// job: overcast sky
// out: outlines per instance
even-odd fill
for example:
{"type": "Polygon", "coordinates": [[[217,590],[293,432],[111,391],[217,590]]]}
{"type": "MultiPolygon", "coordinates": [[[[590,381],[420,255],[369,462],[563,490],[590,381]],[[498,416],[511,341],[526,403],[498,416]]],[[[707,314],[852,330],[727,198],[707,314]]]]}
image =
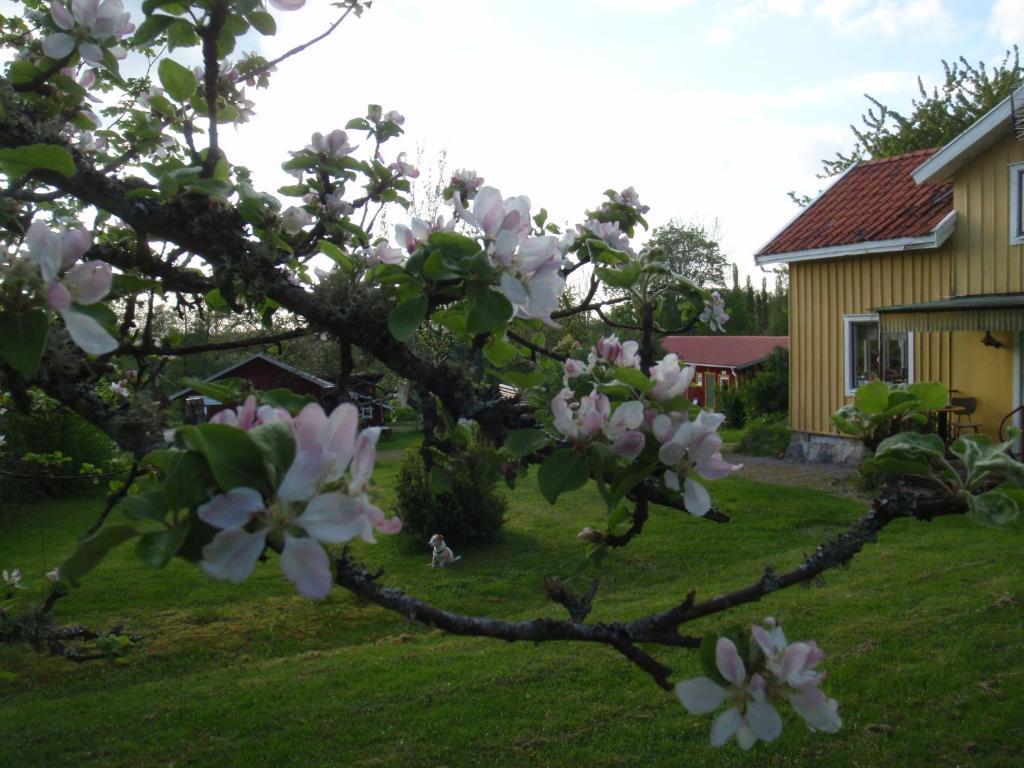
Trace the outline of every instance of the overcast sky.
{"type": "MultiPolygon", "coordinates": [[[[672,218],[720,222],[723,246],[745,273],[754,273],[752,254],[796,213],[786,191],[814,194],[826,183],[816,178],[821,158],[851,147],[850,125],[866,109],[865,91],[898,109],[908,107],[920,73],[928,84],[941,80],[941,58],[998,61],[1009,45],[1024,41],[1024,0],[420,0],[376,0],[362,19],[350,18],[331,37],[281,65],[269,90],[251,93],[258,113],[249,124],[223,131],[222,145],[232,161],[251,166],[260,185],[272,189],[289,181],[278,168],[288,149],[304,147],[313,131],[326,132],[363,113],[371,101],[406,114],[406,135],[391,151],[424,149],[428,162],[447,149],[449,169],[471,167],[507,196],[524,194],[559,222],[581,222],[584,210],[601,202],[604,189],[636,186],[654,227],[672,218]]],[[[246,37],[269,58],[321,32],[339,12],[327,0],[309,0],[302,11],[278,13],[279,35],[271,38],[246,37]]],[[[138,24],[138,0],[125,0],[138,24]]]]}
{"type": "MultiPolygon", "coordinates": [[[[598,203],[606,187],[636,186],[655,226],[672,218],[720,221],[726,252],[748,272],[753,252],[796,212],[787,190],[814,193],[825,183],[816,178],[821,158],[851,146],[849,123],[859,120],[867,92],[898,108],[909,106],[919,73],[928,83],[941,79],[941,58],[998,61],[1009,44],[1024,41],[1024,0],[821,0],[428,0],[377,0],[363,18],[347,21],[332,37],[279,68],[270,91],[259,94],[256,119],[239,130],[237,155],[269,180],[278,160],[268,149],[303,145],[312,131],[340,127],[372,101],[407,115],[405,149],[423,145],[431,161],[442,147],[448,150],[449,168],[472,167],[506,195],[528,194],[535,207],[546,206],[557,221],[580,221],[583,210],[598,203]]],[[[336,12],[326,1],[310,0],[302,11],[278,15],[280,34],[264,44],[269,55],[325,28],[336,12]]]]}

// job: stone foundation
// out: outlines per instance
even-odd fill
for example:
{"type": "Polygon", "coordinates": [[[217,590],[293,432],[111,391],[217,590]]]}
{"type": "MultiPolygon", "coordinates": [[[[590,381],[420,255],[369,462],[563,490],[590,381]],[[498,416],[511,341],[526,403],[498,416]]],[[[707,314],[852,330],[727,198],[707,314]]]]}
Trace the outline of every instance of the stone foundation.
{"type": "Polygon", "coordinates": [[[785,454],[785,460],[800,462],[815,463],[844,464],[854,466],[860,463],[864,452],[863,444],[856,440],[838,436],[793,432],[790,444],[785,454]]]}

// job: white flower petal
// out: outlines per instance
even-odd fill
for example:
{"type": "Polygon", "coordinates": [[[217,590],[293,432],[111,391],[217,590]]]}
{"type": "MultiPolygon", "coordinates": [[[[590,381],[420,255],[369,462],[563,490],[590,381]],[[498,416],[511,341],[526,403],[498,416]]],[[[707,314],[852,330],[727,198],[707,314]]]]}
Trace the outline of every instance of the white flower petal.
{"type": "Polygon", "coordinates": [[[74,50],[75,44],[75,40],[70,35],[61,32],[50,35],[43,40],[42,46],[44,54],[53,60],[60,60],[67,56],[74,50]]]}
{"type": "Polygon", "coordinates": [[[703,486],[687,476],[684,483],[684,503],[687,511],[696,516],[703,516],[711,509],[711,501],[709,493],[703,486]]]}
{"type": "Polygon", "coordinates": [[[717,747],[724,745],[737,731],[742,723],[742,716],[739,710],[735,708],[730,708],[719,715],[714,722],[710,735],[710,746],[717,747]]]}
{"type": "Polygon", "coordinates": [[[208,502],[198,507],[197,512],[199,518],[210,525],[223,529],[229,529],[240,528],[248,523],[252,515],[264,509],[265,505],[261,494],[255,489],[244,487],[237,487],[225,493],[216,496],[208,502]]]}
{"type": "Polygon", "coordinates": [[[251,574],[260,555],[265,547],[266,528],[251,534],[240,527],[222,531],[215,536],[212,541],[203,548],[203,559],[199,564],[203,571],[213,578],[238,583],[243,582],[251,574]]]}
{"type": "Polygon", "coordinates": [[[705,714],[715,710],[727,699],[728,692],[709,678],[703,676],[677,683],[675,690],[681,702],[688,712],[696,715],[705,714]]]}
{"type": "Polygon", "coordinates": [[[314,497],[296,521],[313,539],[328,543],[343,543],[356,537],[366,535],[371,527],[371,523],[355,500],[344,494],[333,492],[314,497]]]}
{"type": "Polygon", "coordinates": [[[75,344],[89,354],[100,355],[115,351],[118,347],[118,342],[103,326],[90,316],[76,310],[72,307],[65,311],[60,312],[69,333],[75,344]]]}
{"type": "Polygon", "coordinates": [[[328,556],[321,545],[313,539],[294,537],[286,533],[284,537],[285,545],[280,558],[281,568],[285,575],[296,587],[301,595],[314,599],[323,599],[329,594],[333,580],[328,556]]]}
{"type": "Polygon", "coordinates": [[[760,739],[767,742],[774,741],[782,732],[782,720],[775,708],[768,701],[752,701],[747,704],[745,719],[756,736],[760,739]]]}
{"type": "Polygon", "coordinates": [[[83,305],[90,305],[103,299],[110,292],[112,285],[112,270],[110,265],[103,261],[96,261],[80,262],[70,269],[62,281],[76,303],[83,305]]]}

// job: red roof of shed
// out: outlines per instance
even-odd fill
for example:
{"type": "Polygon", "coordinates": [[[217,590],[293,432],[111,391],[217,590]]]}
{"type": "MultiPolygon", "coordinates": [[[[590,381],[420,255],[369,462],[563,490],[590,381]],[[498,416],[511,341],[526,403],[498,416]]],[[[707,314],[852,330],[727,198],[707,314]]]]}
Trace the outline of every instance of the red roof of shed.
{"type": "Polygon", "coordinates": [[[953,210],[953,190],[951,181],[939,184],[915,184],[911,173],[940,148],[914,151],[894,157],[860,163],[847,172],[758,252],[757,256],[796,252],[828,247],[927,235],[953,210]]]}
{"type": "Polygon", "coordinates": [[[661,343],[665,351],[677,354],[682,361],[688,364],[718,367],[743,368],[760,362],[767,358],[777,346],[789,350],[789,336],[717,336],[670,336],[663,339],[661,343]]]}

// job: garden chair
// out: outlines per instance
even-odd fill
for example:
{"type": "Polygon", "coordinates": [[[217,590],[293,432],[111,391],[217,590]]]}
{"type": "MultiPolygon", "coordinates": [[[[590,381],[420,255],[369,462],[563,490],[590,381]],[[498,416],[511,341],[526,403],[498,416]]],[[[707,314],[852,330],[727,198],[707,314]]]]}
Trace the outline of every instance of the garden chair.
{"type": "Polygon", "coordinates": [[[950,398],[950,405],[956,407],[963,409],[956,414],[956,420],[953,425],[952,438],[954,441],[964,434],[968,431],[972,431],[976,434],[980,433],[981,423],[974,421],[972,417],[977,408],[977,399],[973,397],[964,397],[954,396],[950,398]]]}
{"type": "MultiPolygon", "coordinates": [[[[1024,416],[1024,405],[1020,405],[1007,414],[1000,423],[998,435],[1001,442],[1004,442],[1009,439],[1009,428],[1013,426],[1014,419],[1019,415],[1024,416]]],[[[1022,450],[1011,450],[1010,453],[1018,460],[1022,458],[1022,450]]],[[[1022,445],[1018,442],[1018,446],[1022,445]]]]}

